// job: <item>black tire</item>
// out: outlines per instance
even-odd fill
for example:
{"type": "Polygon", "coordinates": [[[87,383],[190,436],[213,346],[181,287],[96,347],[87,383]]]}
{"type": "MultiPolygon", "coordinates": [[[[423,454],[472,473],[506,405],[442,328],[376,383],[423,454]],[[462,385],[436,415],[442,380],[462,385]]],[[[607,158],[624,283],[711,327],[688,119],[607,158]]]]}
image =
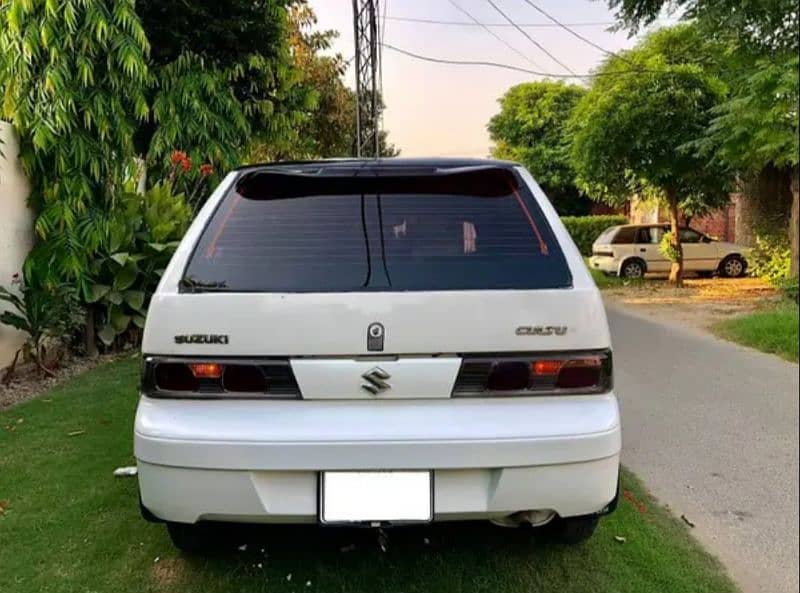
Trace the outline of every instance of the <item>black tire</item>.
{"type": "Polygon", "coordinates": [[[722,260],[719,266],[718,271],[721,276],[728,278],[737,278],[745,275],[747,268],[747,262],[740,255],[729,255],[722,260]]]}
{"type": "Polygon", "coordinates": [[[231,546],[229,539],[224,532],[221,526],[203,522],[194,524],[167,522],[166,525],[171,541],[176,548],[189,555],[201,555],[220,551],[231,546]]]}
{"type": "Polygon", "coordinates": [[[594,515],[563,518],[557,517],[550,522],[540,528],[541,532],[545,539],[551,542],[560,544],[573,545],[578,544],[587,540],[592,536],[599,522],[599,517],[594,515]]]}
{"type": "Polygon", "coordinates": [[[631,258],[624,261],[620,268],[619,276],[623,278],[633,278],[638,279],[643,278],[646,272],[646,265],[644,261],[638,258],[631,258]]]}

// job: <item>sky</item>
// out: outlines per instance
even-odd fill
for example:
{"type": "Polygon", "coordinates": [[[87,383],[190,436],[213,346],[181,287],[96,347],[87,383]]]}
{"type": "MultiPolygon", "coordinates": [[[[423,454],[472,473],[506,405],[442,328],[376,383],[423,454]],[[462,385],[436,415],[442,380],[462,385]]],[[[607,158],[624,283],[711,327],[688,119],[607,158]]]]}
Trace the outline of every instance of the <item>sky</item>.
{"type": "MultiPolygon", "coordinates": [[[[497,101],[510,86],[540,78],[529,74],[485,67],[433,64],[383,49],[382,84],[385,105],[384,128],[402,156],[489,156],[491,144],[486,125],[499,108],[497,101]]],[[[512,26],[492,27],[493,31],[520,53],[515,53],[481,27],[442,25],[389,19],[384,23],[384,42],[412,52],[445,59],[492,61],[544,72],[561,73],[567,72],[512,26]]],[[[607,31],[614,17],[603,0],[531,0],[562,23],[608,23],[604,25],[576,26],[575,30],[604,49],[615,51],[632,46],[637,39],[629,39],[627,33],[607,31]]],[[[381,0],[382,11],[390,17],[472,22],[453,2],[484,23],[509,23],[485,0],[417,0],[381,0]]],[[[604,54],[558,27],[525,27],[527,33],[561,62],[579,74],[587,73],[602,61],[604,54]]],[[[352,0],[309,0],[316,14],[319,29],[334,29],[341,32],[332,49],[348,59],[354,55],[352,11],[352,0]]],[[[515,23],[554,24],[523,0],[492,0],[515,23]]],[[[352,66],[346,74],[346,82],[354,87],[352,66]]],[[[659,24],[667,24],[675,19],[666,16],[659,24]]]]}

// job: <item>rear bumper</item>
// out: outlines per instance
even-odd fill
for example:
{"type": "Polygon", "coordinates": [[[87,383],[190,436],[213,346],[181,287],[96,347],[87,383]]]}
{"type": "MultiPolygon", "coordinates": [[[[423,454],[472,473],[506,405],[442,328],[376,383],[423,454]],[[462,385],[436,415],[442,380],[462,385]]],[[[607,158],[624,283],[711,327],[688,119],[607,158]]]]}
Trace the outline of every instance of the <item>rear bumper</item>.
{"type": "Polygon", "coordinates": [[[594,255],[589,260],[589,265],[592,269],[596,269],[606,273],[613,274],[618,273],[619,265],[619,260],[611,256],[600,256],[594,255]]]}
{"type": "Polygon", "coordinates": [[[420,400],[283,402],[154,400],[142,397],[136,419],[135,441],[142,505],[160,519],[190,523],[200,520],[259,522],[316,522],[318,471],[337,469],[434,469],[434,511],[436,520],[501,517],[520,510],[551,509],[565,517],[599,512],[615,497],[621,439],[617,402],[613,394],[597,396],[479,400],[420,400]]]}

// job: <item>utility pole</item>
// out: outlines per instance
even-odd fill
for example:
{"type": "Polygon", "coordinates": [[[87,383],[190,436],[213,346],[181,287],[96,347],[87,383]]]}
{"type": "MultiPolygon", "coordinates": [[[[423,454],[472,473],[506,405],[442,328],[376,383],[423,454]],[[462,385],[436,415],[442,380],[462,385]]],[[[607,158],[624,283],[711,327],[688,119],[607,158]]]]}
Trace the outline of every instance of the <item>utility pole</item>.
{"type": "Polygon", "coordinates": [[[379,158],[379,118],[378,75],[379,62],[378,41],[378,0],[353,0],[354,35],[355,45],[356,101],[356,133],[355,152],[357,157],[379,158]]]}

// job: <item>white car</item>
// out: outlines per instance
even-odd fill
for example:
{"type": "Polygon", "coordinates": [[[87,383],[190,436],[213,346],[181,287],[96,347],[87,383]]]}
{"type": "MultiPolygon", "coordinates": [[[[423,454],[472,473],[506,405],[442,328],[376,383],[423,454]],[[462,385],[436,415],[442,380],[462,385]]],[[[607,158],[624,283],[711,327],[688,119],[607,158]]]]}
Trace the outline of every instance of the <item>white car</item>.
{"type": "Polygon", "coordinates": [[[204,206],[175,253],[152,300],[143,339],[143,373],[134,433],[142,512],[150,520],[165,522],[176,547],[195,552],[217,539],[219,523],[311,523],[376,526],[486,518],[506,526],[533,525],[557,541],[576,542],[591,536],[599,518],[616,507],[621,436],[618,406],[612,386],[611,345],[603,303],[579,253],[549,201],[527,171],[512,163],[484,160],[394,159],[329,161],[252,166],[229,173],[204,206]]]}
{"type": "MultiPolygon", "coordinates": [[[[659,245],[662,237],[670,228],[668,224],[648,224],[646,225],[623,225],[611,227],[602,233],[593,244],[590,266],[611,275],[632,278],[640,278],[649,272],[669,272],[672,263],[659,252],[659,245]]],[[[718,241],[690,228],[683,228],[679,230],[683,252],[684,270],[710,276],[715,273],[727,277],[741,277],[746,273],[748,248],[733,243],[718,241]]]]}

